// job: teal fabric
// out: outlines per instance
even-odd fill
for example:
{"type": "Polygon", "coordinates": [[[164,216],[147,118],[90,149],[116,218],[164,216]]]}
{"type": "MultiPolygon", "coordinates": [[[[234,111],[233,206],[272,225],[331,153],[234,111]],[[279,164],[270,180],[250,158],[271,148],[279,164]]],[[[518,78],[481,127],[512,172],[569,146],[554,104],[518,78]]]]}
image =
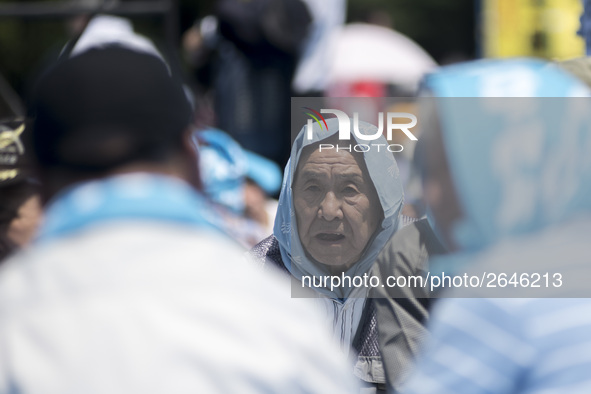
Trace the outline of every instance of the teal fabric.
{"type": "Polygon", "coordinates": [[[214,201],[230,209],[236,213],[243,213],[245,206],[244,196],[245,182],[247,177],[251,179],[269,195],[276,193],[281,185],[281,170],[278,165],[270,160],[244,149],[228,134],[218,129],[208,128],[193,133],[193,141],[199,153],[199,169],[204,189],[204,193],[214,201]]]}
{"type": "MultiPolygon", "coordinates": [[[[292,184],[295,173],[302,151],[305,147],[326,139],[338,132],[338,122],[336,118],[326,119],[328,129],[321,129],[317,122],[313,124],[313,137],[310,141],[306,137],[306,127],[303,127],[293,143],[290,159],[285,169],[284,176],[274,228],[274,236],[278,239],[282,257],[284,263],[294,277],[301,280],[303,275],[325,276],[330,274],[307,258],[299,239],[292,196],[292,184]]],[[[348,270],[344,275],[361,275],[368,272],[377,256],[394,233],[398,227],[398,218],[404,200],[404,196],[397,165],[393,154],[383,148],[379,150],[371,149],[363,155],[369,174],[377,193],[384,214],[384,218],[378,231],[370,241],[361,259],[348,270]]],[[[328,289],[317,289],[322,293],[330,297],[347,298],[353,289],[345,289],[337,294],[333,293],[328,289]]],[[[364,134],[376,134],[377,128],[369,123],[359,122],[360,132],[364,134]]],[[[351,145],[363,144],[368,141],[357,140],[355,134],[351,133],[351,145]]],[[[382,137],[369,143],[388,145],[386,139],[382,137]]]]}
{"type": "Polygon", "coordinates": [[[591,209],[591,134],[590,99],[572,97],[590,97],[586,86],[557,67],[537,60],[516,59],[479,61],[443,68],[426,78],[424,85],[428,94],[435,97],[444,144],[453,180],[463,211],[464,216],[454,229],[453,239],[464,252],[474,252],[505,238],[533,232],[552,224],[567,220],[582,211],[591,209]]]}
{"type": "Polygon", "coordinates": [[[46,209],[44,221],[39,231],[37,241],[42,242],[46,240],[70,235],[93,225],[114,220],[142,220],[177,223],[221,232],[217,218],[211,215],[212,210],[207,201],[190,186],[181,180],[167,176],[144,173],[133,173],[85,182],[72,186],[56,196],[46,209]]]}
{"type": "MultiPolygon", "coordinates": [[[[548,272],[550,267],[588,280],[588,254],[589,212],[591,208],[591,144],[590,99],[571,97],[588,96],[589,92],[582,84],[554,66],[535,60],[477,61],[443,69],[427,78],[426,86],[437,101],[442,133],[451,173],[465,215],[454,232],[454,239],[463,251],[432,260],[430,269],[459,274],[462,267],[482,272],[548,272]]],[[[438,301],[430,325],[431,337],[417,363],[414,376],[403,390],[406,394],[441,393],[447,394],[480,393],[591,393],[589,357],[580,357],[589,341],[591,303],[589,299],[558,298],[449,298],[438,301]]],[[[452,297],[473,297],[489,295],[486,283],[483,288],[458,287],[450,291],[452,297]]],[[[527,297],[534,294],[529,287],[510,286],[499,288],[502,297],[527,297]]],[[[567,283],[564,288],[547,294],[562,296],[575,289],[576,284],[567,283]]]]}

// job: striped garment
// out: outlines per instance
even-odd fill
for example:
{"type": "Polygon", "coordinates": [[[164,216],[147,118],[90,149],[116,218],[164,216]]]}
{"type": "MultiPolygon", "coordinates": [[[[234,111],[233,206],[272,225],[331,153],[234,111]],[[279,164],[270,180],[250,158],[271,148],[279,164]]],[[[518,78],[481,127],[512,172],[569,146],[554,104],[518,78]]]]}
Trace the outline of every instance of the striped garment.
{"type": "MultiPolygon", "coordinates": [[[[516,269],[522,272],[562,272],[563,286],[537,293],[541,296],[556,298],[523,298],[532,296],[532,289],[507,286],[498,295],[512,298],[455,298],[441,299],[436,303],[430,328],[432,336],[418,362],[414,375],[407,386],[405,393],[517,393],[556,394],[591,393],[591,301],[589,289],[591,245],[587,240],[591,230],[591,218],[586,216],[526,237],[512,239],[493,247],[473,262],[473,273],[483,270],[505,272],[516,269]]],[[[457,288],[454,296],[477,297],[492,294],[486,289],[457,288]]]]}
{"type": "Polygon", "coordinates": [[[433,320],[432,337],[414,375],[406,388],[405,393],[524,393],[548,394],[553,393],[591,393],[591,299],[443,299],[433,320]]]}

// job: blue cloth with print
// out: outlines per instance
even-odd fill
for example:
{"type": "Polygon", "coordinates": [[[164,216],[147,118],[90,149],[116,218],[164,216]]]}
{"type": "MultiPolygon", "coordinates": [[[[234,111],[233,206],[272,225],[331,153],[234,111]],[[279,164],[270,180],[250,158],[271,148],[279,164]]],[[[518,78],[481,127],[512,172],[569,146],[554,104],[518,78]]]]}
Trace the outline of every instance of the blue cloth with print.
{"type": "MultiPolygon", "coordinates": [[[[591,123],[589,116],[591,99],[575,97],[589,95],[588,89],[572,77],[554,66],[535,60],[505,60],[501,61],[482,61],[447,67],[427,77],[425,85],[436,100],[443,141],[451,173],[463,213],[452,237],[463,251],[432,260],[432,270],[447,264],[446,275],[469,264],[485,270],[503,269],[530,272],[531,268],[544,272],[550,267],[569,270],[588,266],[588,254],[577,251],[586,250],[591,205],[591,123]]],[[[402,392],[409,394],[441,393],[446,394],[545,393],[591,393],[589,345],[591,324],[589,298],[447,298],[437,302],[430,324],[431,337],[417,363],[415,373],[402,392]]],[[[490,294],[479,288],[455,288],[453,296],[475,297],[490,294]]],[[[508,286],[507,296],[522,295],[526,288],[508,286]]]]}
{"type": "Polygon", "coordinates": [[[47,207],[43,224],[39,230],[38,241],[64,236],[83,230],[92,225],[115,220],[145,220],[178,223],[219,231],[219,227],[206,200],[184,181],[167,176],[143,173],[132,173],[94,180],[75,185],[61,192],[47,207]]]}
{"type": "Polygon", "coordinates": [[[454,230],[454,241],[466,252],[477,251],[504,238],[528,233],[571,218],[582,210],[591,209],[591,162],[588,158],[591,151],[591,133],[589,129],[589,99],[573,97],[589,97],[589,90],[580,82],[555,66],[538,60],[517,59],[513,60],[487,60],[446,67],[426,78],[424,86],[435,98],[428,98],[436,101],[443,141],[453,180],[464,214],[454,230]]]}

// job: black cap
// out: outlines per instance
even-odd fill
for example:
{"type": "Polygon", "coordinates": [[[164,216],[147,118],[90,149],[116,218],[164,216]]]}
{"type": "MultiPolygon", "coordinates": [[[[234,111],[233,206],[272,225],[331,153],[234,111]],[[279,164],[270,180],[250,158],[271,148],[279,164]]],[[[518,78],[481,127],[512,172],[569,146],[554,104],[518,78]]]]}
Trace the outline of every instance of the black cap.
{"type": "Polygon", "coordinates": [[[31,114],[34,118],[32,132],[33,146],[39,165],[67,167],[92,170],[106,170],[140,158],[145,158],[177,143],[182,133],[190,123],[192,110],[179,78],[172,74],[168,65],[160,57],[117,46],[109,46],[89,50],[79,55],[61,61],[48,70],[41,78],[36,87],[31,114]]]}

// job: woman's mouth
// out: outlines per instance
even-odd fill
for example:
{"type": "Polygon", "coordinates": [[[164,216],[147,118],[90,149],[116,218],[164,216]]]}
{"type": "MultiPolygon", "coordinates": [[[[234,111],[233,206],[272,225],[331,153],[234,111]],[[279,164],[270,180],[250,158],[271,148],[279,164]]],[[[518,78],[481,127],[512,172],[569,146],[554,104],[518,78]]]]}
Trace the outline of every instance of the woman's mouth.
{"type": "Polygon", "coordinates": [[[319,233],[314,237],[320,241],[325,242],[337,242],[342,240],[346,237],[343,234],[339,233],[319,233]]]}

